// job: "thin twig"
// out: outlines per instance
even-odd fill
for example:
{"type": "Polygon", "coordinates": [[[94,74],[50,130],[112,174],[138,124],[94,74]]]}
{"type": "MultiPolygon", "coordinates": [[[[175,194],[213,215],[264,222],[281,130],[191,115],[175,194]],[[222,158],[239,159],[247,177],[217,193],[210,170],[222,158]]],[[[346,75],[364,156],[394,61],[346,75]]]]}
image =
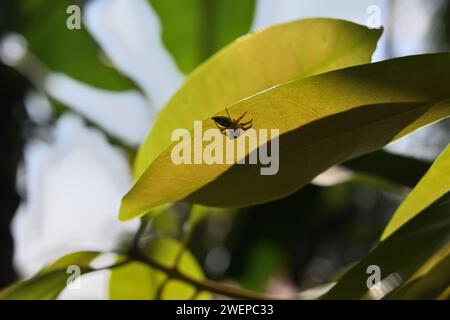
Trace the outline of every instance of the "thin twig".
{"type": "Polygon", "coordinates": [[[157,291],[155,295],[156,300],[161,300],[164,289],[170,280],[170,277],[168,276],[166,276],[164,280],[163,280],[159,286],[157,291]]]}
{"type": "Polygon", "coordinates": [[[199,295],[201,291],[200,291],[197,289],[196,288],[194,292],[190,298],[190,300],[196,300],[199,295]]]}

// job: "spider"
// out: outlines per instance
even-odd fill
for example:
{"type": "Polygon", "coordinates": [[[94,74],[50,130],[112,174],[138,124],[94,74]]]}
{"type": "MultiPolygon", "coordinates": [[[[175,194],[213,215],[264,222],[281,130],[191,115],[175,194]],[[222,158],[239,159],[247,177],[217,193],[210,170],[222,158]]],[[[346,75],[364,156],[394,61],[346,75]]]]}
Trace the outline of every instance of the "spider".
{"type": "Polygon", "coordinates": [[[241,129],[245,131],[251,128],[252,126],[252,119],[246,122],[240,123],[240,121],[247,113],[248,112],[244,112],[239,118],[235,119],[231,118],[227,109],[228,108],[224,109],[226,110],[228,116],[215,116],[211,118],[215,123],[217,127],[223,135],[225,133],[227,129],[232,129],[234,130],[241,129]]]}

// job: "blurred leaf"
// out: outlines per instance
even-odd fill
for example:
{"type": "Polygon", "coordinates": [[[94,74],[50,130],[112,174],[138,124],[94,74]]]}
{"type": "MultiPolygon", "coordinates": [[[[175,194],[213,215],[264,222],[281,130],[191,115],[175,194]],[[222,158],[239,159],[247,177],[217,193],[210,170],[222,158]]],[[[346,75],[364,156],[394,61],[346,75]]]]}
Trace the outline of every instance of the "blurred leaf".
{"type": "Polygon", "coordinates": [[[66,286],[68,279],[72,274],[67,272],[67,268],[72,265],[80,267],[81,275],[92,271],[90,264],[99,254],[98,252],[77,252],[65,256],[59,259],[54,263],[46,267],[32,278],[16,283],[0,292],[0,299],[17,300],[44,300],[55,299],[66,286]]]}
{"type": "Polygon", "coordinates": [[[436,298],[439,300],[450,300],[450,285],[436,298]]]}
{"type": "Polygon", "coordinates": [[[213,208],[200,205],[193,205],[189,216],[189,222],[188,220],[189,225],[189,229],[192,230],[199,223],[209,215],[217,210],[221,210],[219,209],[213,208]]]}
{"type": "Polygon", "coordinates": [[[385,178],[390,182],[413,188],[430,167],[430,163],[425,161],[409,157],[391,153],[383,150],[380,150],[352,159],[343,163],[343,166],[359,173],[369,174],[375,176],[385,178]],[[383,165],[379,166],[381,162],[383,165]]]}
{"type": "MultiPolygon", "coordinates": [[[[182,248],[181,244],[174,239],[166,238],[159,238],[149,243],[145,250],[147,256],[164,265],[167,267],[173,267],[178,259],[177,267],[180,272],[188,276],[197,280],[201,280],[205,278],[202,270],[196,260],[190,252],[183,248],[182,256],[178,257],[182,248]]],[[[175,280],[169,280],[165,288],[162,292],[162,299],[191,299],[196,291],[191,285],[175,280]]],[[[195,298],[198,299],[209,299],[209,293],[202,293],[195,298]]]]}
{"type": "MultiPolygon", "coordinates": [[[[111,299],[156,299],[161,286],[164,285],[159,298],[166,299],[191,299],[196,292],[195,288],[190,285],[176,279],[166,280],[167,275],[159,270],[150,267],[141,263],[134,262],[122,267],[113,269],[111,273],[110,284],[109,290],[111,299]]],[[[200,280],[204,279],[204,275],[202,270],[191,253],[184,247],[182,255],[178,257],[182,246],[179,242],[171,238],[165,237],[159,237],[151,240],[144,249],[147,257],[167,267],[173,267],[179,258],[177,267],[179,271],[188,276],[195,279],[200,280]]],[[[210,297],[209,293],[202,293],[194,298],[197,299],[207,299],[210,297]]]]}
{"type": "MultiPolygon", "coordinates": [[[[181,244],[174,239],[166,238],[157,238],[150,242],[145,249],[146,255],[154,260],[167,267],[173,267],[182,248],[181,244]]],[[[175,280],[169,280],[162,292],[162,299],[190,299],[196,291],[191,285],[175,280]]],[[[177,267],[180,272],[188,276],[197,280],[201,280],[205,278],[202,270],[191,253],[184,249],[184,250],[179,260],[177,267]]]]}
{"type": "MultiPolygon", "coordinates": [[[[174,164],[171,157],[172,147],[167,148],[152,164],[121,202],[120,219],[126,220],[142,215],[150,209],[163,203],[181,200],[210,206],[231,207],[246,206],[270,201],[291,194],[313,179],[317,175],[333,165],[376,150],[425,125],[450,115],[450,100],[440,100],[450,96],[450,53],[406,57],[339,70],[305,79],[288,82],[238,102],[229,108],[232,117],[248,111],[248,117],[254,118],[253,129],[280,129],[279,148],[279,171],[273,175],[261,175],[262,165],[202,164],[174,164]]],[[[190,136],[183,137],[193,146],[192,150],[199,149],[203,151],[202,141],[195,142],[192,132],[190,136]]],[[[240,137],[232,140],[224,136],[220,137],[224,146],[228,139],[233,145],[246,138],[248,131],[240,137]]],[[[214,122],[208,119],[203,122],[203,130],[215,128],[214,122]]],[[[249,164],[247,151],[245,163],[249,164]]]]}
{"type": "Polygon", "coordinates": [[[401,186],[381,176],[376,175],[372,174],[362,173],[356,172],[358,173],[353,173],[352,179],[345,183],[364,185],[368,185],[373,187],[379,190],[383,190],[400,196],[404,196],[407,192],[407,188],[401,186]]]}
{"type": "Polygon", "coordinates": [[[285,252],[276,242],[266,240],[262,240],[253,245],[249,253],[245,258],[245,262],[244,269],[241,273],[239,280],[240,285],[245,288],[250,290],[263,292],[266,290],[269,280],[274,277],[277,272],[280,272],[286,261],[285,252]]]}
{"type": "Polygon", "coordinates": [[[151,211],[142,217],[145,225],[141,238],[148,239],[156,237],[168,237],[177,239],[181,239],[181,241],[188,241],[196,225],[210,214],[220,211],[220,212],[224,211],[223,209],[213,208],[197,205],[190,205],[185,203],[177,202],[176,203],[163,205],[151,210],[151,211]]]}
{"type": "Polygon", "coordinates": [[[253,16],[255,4],[255,0],[186,0],[182,1],[174,0],[148,0],[160,17],[163,29],[162,38],[165,45],[175,58],[180,69],[187,74],[191,72],[195,67],[217,51],[233,40],[249,31],[253,16]]]}
{"type": "Polygon", "coordinates": [[[164,278],[163,274],[151,268],[144,264],[136,262],[132,262],[122,267],[113,269],[111,273],[109,284],[109,298],[115,300],[145,300],[154,299],[158,287],[164,278]]]}
{"type": "Polygon", "coordinates": [[[446,148],[435,161],[431,167],[408,196],[402,203],[395,213],[381,236],[381,240],[384,240],[397,230],[402,225],[416,215],[431,203],[448,191],[450,190],[450,144],[446,148]]]}
{"type": "Polygon", "coordinates": [[[149,135],[141,146],[136,159],[134,169],[135,176],[139,177],[160,153],[171,144],[170,138],[174,129],[181,128],[192,129],[194,120],[202,120],[222,110],[227,106],[249,96],[283,82],[296,78],[302,78],[328,71],[369,62],[381,34],[381,30],[370,30],[365,27],[345,21],[329,19],[307,19],[274,26],[238,39],[203,64],[190,75],[181,88],[172,98],[159,114],[149,135]]]}
{"type": "Polygon", "coordinates": [[[208,217],[214,215],[226,214],[230,215],[236,212],[236,210],[230,209],[219,208],[204,206],[196,204],[192,204],[191,210],[189,214],[189,218],[187,222],[186,237],[190,237],[192,233],[195,229],[199,223],[200,223],[208,217]]]}
{"type": "Polygon", "coordinates": [[[402,226],[398,230],[385,240],[379,243],[377,247],[344,275],[330,291],[321,298],[324,299],[357,299],[362,298],[367,294],[368,290],[367,281],[371,273],[367,273],[367,268],[372,265],[380,266],[381,276],[382,281],[392,275],[397,275],[397,279],[400,279],[398,285],[405,281],[425,264],[436,252],[449,245],[450,241],[450,215],[448,214],[450,209],[450,192],[442,197],[427,208],[423,210],[422,214],[417,215],[402,226]]]}
{"type": "Polygon", "coordinates": [[[66,12],[68,5],[79,4],[78,1],[68,0],[21,0],[22,13],[21,18],[22,23],[19,31],[27,38],[30,51],[46,64],[53,71],[63,72],[76,79],[103,89],[118,90],[133,88],[132,82],[120,74],[114,69],[104,64],[100,61],[101,50],[87,32],[84,26],[79,30],[71,30],[67,28],[66,21],[69,16],[66,12]]]}
{"type": "Polygon", "coordinates": [[[149,238],[155,237],[163,237],[180,238],[181,232],[180,220],[177,212],[177,208],[173,205],[167,206],[165,210],[154,211],[152,210],[151,214],[152,218],[153,219],[149,220],[148,235],[149,238]]]}
{"type": "Polygon", "coordinates": [[[417,299],[435,299],[439,297],[442,292],[443,294],[449,285],[450,287],[450,245],[447,245],[421,267],[411,279],[407,283],[386,296],[385,299],[392,299],[397,300],[402,299],[406,300],[417,299]]]}

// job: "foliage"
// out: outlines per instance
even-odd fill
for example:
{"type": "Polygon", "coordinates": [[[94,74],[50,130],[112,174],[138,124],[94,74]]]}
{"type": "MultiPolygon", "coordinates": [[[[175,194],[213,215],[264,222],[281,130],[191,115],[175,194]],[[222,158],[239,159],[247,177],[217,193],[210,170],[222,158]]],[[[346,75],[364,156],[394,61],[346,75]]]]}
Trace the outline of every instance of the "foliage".
{"type": "MultiPolygon", "coordinates": [[[[220,1],[194,0],[183,2],[176,14],[168,14],[172,1],[148,0],[162,19],[163,30],[162,39],[182,71],[190,75],[161,111],[147,138],[140,146],[134,166],[136,183],[122,201],[119,219],[124,220],[141,217],[141,226],[132,243],[120,256],[115,264],[98,269],[92,266],[100,252],[78,252],[63,257],[31,278],[17,283],[0,292],[1,299],[55,299],[67,284],[67,266],[77,265],[83,274],[110,269],[109,293],[111,299],[210,299],[212,293],[233,298],[281,298],[265,293],[249,291],[208,279],[190,246],[193,231],[214,213],[232,215],[234,210],[224,208],[242,208],[286,197],[311,182],[313,178],[332,166],[375,152],[390,143],[420,128],[450,116],[450,53],[405,57],[374,63],[369,62],[382,32],[344,21],[332,19],[307,19],[274,26],[231,41],[249,30],[255,1],[220,1]],[[278,175],[260,176],[260,167],[248,165],[174,165],[170,158],[172,131],[177,128],[193,130],[193,120],[203,120],[202,129],[214,128],[210,116],[223,114],[226,107],[233,116],[246,112],[253,117],[253,128],[279,128],[280,166],[278,175]],[[206,20],[205,9],[215,13],[206,20]],[[237,22],[229,28],[230,15],[237,22]],[[185,39],[179,42],[180,33],[185,39]]],[[[450,246],[449,146],[447,147],[397,209],[375,248],[341,275],[333,287],[321,299],[361,299],[448,298],[450,285],[448,274],[450,246]],[[382,272],[382,290],[367,287],[367,266],[378,265],[382,272]]],[[[73,34],[54,26],[64,20],[64,11],[48,10],[49,1],[36,0],[23,3],[23,16],[27,19],[21,31],[28,39],[31,51],[52,70],[66,73],[77,79],[101,88],[122,90],[135,86],[130,81],[102,62],[98,57],[101,53],[85,30],[73,34]],[[38,25],[31,19],[30,12],[45,12],[38,25]]],[[[412,179],[392,178],[377,172],[369,179],[358,178],[360,183],[377,180],[378,185],[413,185],[412,179]]],[[[346,163],[356,171],[361,170],[361,162],[346,163]]],[[[401,167],[410,160],[398,159],[401,167]]],[[[276,260],[269,267],[275,270],[276,260]]],[[[66,0],[57,6],[67,6],[66,0]]]]}

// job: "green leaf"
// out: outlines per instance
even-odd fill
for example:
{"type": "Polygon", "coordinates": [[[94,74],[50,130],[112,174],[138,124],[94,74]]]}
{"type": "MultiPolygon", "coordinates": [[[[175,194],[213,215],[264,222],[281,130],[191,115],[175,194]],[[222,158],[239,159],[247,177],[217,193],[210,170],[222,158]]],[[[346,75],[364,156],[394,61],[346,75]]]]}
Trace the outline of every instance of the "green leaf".
{"type": "Polygon", "coordinates": [[[255,4],[255,0],[248,0],[244,1],[240,0],[186,0],[182,1],[174,0],[148,0],[158,14],[162,24],[162,39],[165,45],[173,55],[180,69],[186,74],[191,72],[195,67],[217,51],[233,40],[249,31],[253,16],[255,4]]]}
{"type": "Polygon", "coordinates": [[[442,197],[402,226],[394,233],[384,241],[380,242],[376,248],[357,264],[348,271],[327,294],[325,294],[321,299],[356,299],[368,297],[368,292],[367,280],[372,273],[367,273],[367,268],[372,265],[376,265],[380,268],[381,276],[381,280],[387,280],[388,276],[396,275],[390,279],[395,279],[399,283],[391,282],[391,286],[399,285],[403,283],[407,280],[429,260],[435,254],[450,244],[450,215],[448,214],[450,209],[450,192],[442,197]]]}
{"type": "Polygon", "coordinates": [[[61,258],[54,263],[45,268],[32,278],[16,283],[0,292],[0,299],[15,300],[44,300],[55,299],[66,286],[68,279],[72,274],[68,272],[68,266],[75,265],[79,267],[82,275],[91,271],[90,263],[100,254],[97,252],[77,252],[65,256],[61,258]]]}
{"type": "Polygon", "coordinates": [[[162,151],[170,145],[170,137],[175,128],[193,128],[193,120],[202,120],[224,109],[226,106],[283,82],[296,78],[302,78],[328,71],[369,62],[382,30],[370,30],[365,27],[345,21],[329,19],[307,19],[279,25],[240,38],[216,54],[193,72],[178,91],[159,114],[149,135],[139,149],[134,168],[135,177],[139,177],[162,151]]]}
{"type": "Polygon", "coordinates": [[[435,161],[431,167],[396,211],[385,229],[380,240],[384,240],[397,230],[402,225],[416,215],[431,203],[441,196],[446,192],[450,190],[450,144],[446,148],[435,161]]]}
{"type": "Polygon", "coordinates": [[[397,154],[391,153],[383,150],[379,150],[350,160],[344,163],[343,166],[352,170],[358,173],[367,174],[384,178],[387,180],[397,184],[413,188],[427,171],[432,164],[426,161],[397,154]],[[383,165],[379,166],[381,162],[383,165]]]}
{"type": "Polygon", "coordinates": [[[120,74],[114,69],[102,63],[99,58],[102,52],[83,26],[80,30],[69,30],[65,24],[69,16],[66,12],[68,5],[79,4],[75,1],[69,0],[21,0],[21,27],[19,31],[26,37],[30,51],[42,61],[53,71],[62,72],[74,78],[102,89],[117,90],[125,90],[133,87],[132,82],[120,74]]]}
{"type": "MultiPolygon", "coordinates": [[[[255,129],[279,129],[279,171],[274,175],[261,175],[262,165],[248,165],[248,154],[245,164],[183,164],[175,165],[171,159],[172,147],[167,148],[153,163],[123,199],[120,212],[120,219],[125,220],[140,216],[150,209],[163,203],[182,200],[209,206],[230,207],[246,206],[271,201],[288,195],[298,190],[317,175],[331,166],[378,149],[423,126],[450,115],[450,100],[440,100],[450,98],[450,54],[433,54],[407,57],[334,71],[305,79],[288,82],[238,102],[229,108],[231,115],[235,116],[247,111],[255,129]]],[[[181,138],[191,142],[192,150],[205,147],[201,141],[194,142],[192,131],[190,137],[186,136],[181,138]]],[[[215,128],[213,121],[209,119],[202,123],[203,130],[215,128]]],[[[233,144],[245,139],[245,134],[233,140],[233,144]]],[[[223,135],[223,143],[229,139],[223,135]]]]}

